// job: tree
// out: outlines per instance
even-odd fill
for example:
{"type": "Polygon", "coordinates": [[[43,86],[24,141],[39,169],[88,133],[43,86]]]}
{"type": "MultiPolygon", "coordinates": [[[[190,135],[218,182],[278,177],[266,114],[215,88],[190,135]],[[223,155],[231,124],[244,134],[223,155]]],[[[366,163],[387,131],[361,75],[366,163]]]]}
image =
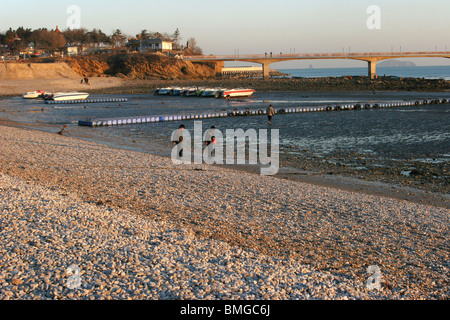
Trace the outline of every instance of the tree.
{"type": "Polygon", "coordinates": [[[139,40],[143,40],[150,39],[151,35],[146,29],[144,29],[136,36],[139,40]]]}
{"type": "Polygon", "coordinates": [[[100,30],[98,30],[94,28],[93,30],[87,33],[88,39],[88,43],[93,45],[98,46],[103,43],[108,43],[112,40],[107,35],[100,30]]]}
{"type": "Polygon", "coordinates": [[[122,47],[125,45],[126,41],[127,38],[122,34],[121,30],[117,29],[116,29],[111,38],[111,41],[114,47],[122,47]]]}
{"type": "Polygon", "coordinates": [[[68,29],[62,33],[64,36],[68,45],[81,45],[86,44],[89,40],[87,29],[81,28],[79,29],[68,29]]]}
{"type": "Polygon", "coordinates": [[[178,28],[177,28],[173,35],[172,34],[172,38],[174,42],[174,49],[177,50],[180,46],[180,42],[182,38],[180,36],[180,32],[178,28]]]}
{"type": "Polygon", "coordinates": [[[55,31],[50,31],[45,28],[41,29],[34,30],[32,34],[30,39],[34,42],[36,47],[44,50],[51,51],[61,50],[64,46],[66,42],[65,38],[63,34],[55,31]]]}
{"type": "Polygon", "coordinates": [[[9,45],[13,42],[15,37],[15,32],[11,29],[13,28],[9,28],[9,30],[4,34],[3,41],[4,41],[3,44],[8,45],[9,45]]]}
{"type": "Polygon", "coordinates": [[[187,47],[185,51],[185,54],[190,55],[202,55],[203,53],[202,49],[199,46],[198,48],[197,42],[194,37],[193,39],[192,37],[188,40],[187,45],[187,47]]]}
{"type": "Polygon", "coordinates": [[[26,29],[22,27],[20,27],[15,31],[15,35],[19,38],[26,44],[27,44],[31,41],[30,40],[32,34],[32,30],[29,28],[26,29]]]}

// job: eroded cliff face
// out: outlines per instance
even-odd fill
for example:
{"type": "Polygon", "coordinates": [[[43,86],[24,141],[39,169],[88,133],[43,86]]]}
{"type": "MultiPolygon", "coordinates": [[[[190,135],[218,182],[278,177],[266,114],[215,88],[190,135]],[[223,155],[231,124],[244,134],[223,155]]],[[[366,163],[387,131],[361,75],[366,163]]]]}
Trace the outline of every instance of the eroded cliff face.
{"type": "Polygon", "coordinates": [[[36,80],[57,79],[62,78],[75,79],[80,77],[80,75],[64,62],[46,63],[11,62],[0,63],[0,81],[9,80],[36,80]]]}
{"type": "Polygon", "coordinates": [[[105,55],[78,57],[68,59],[67,62],[73,70],[81,75],[89,77],[102,76],[115,76],[132,79],[202,79],[215,77],[216,73],[213,64],[195,63],[165,56],[156,54],[118,54],[114,55],[105,55]]]}

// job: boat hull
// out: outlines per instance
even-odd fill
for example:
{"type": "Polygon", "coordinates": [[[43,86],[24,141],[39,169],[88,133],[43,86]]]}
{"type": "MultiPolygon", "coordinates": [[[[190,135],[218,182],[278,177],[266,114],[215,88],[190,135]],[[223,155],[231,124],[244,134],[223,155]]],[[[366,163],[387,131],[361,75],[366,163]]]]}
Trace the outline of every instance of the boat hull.
{"type": "Polygon", "coordinates": [[[87,93],[81,93],[76,92],[72,93],[56,93],[48,98],[48,100],[59,101],[79,100],[84,100],[90,95],[87,93]]]}
{"type": "Polygon", "coordinates": [[[219,90],[217,89],[205,89],[201,94],[201,96],[206,97],[215,97],[216,95],[219,90]]]}
{"type": "Polygon", "coordinates": [[[233,89],[231,90],[226,90],[221,93],[221,97],[228,98],[245,97],[249,97],[256,91],[252,89],[233,89]]]}
{"type": "Polygon", "coordinates": [[[25,94],[23,96],[24,99],[34,99],[39,98],[46,94],[44,91],[38,90],[39,91],[29,92],[28,92],[25,94]]]}
{"type": "Polygon", "coordinates": [[[173,88],[158,88],[160,89],[156,89],[155,92],[156,95],[171,95],[172,93],[173,88]]]}

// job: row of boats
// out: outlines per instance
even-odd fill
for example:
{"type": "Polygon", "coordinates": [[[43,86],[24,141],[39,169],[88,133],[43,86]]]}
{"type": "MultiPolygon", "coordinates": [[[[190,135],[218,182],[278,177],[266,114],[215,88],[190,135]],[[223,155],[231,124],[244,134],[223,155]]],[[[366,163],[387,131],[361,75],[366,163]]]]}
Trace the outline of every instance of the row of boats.
{"type": "Polygon", "coordinates": [[[36,99],[41,98],[45,100],[61,101],[78,100],[84,100],[88,98],[89,97],[89,93],[79,92],[58,92],[54,93],[48,92],[41,90],[36,90],[38,91],[28,92],[23,95],[23,98],[28,99],[36,99]]]}
{"type": "Polygon", "coordinates": [[[253,89],[248,89],[244,88],[232,89],[214,88],[192,87],[167,87],[163,88],[158,88],[154,90],[154,95],[189,96],[204,97],[227,98],[225,99],[234,98],[240,98],[249,97],[256,91],[253,89]]]}
{"type": "MultiPolygon", "coordinates": [[[[188,88],[176,87],[168,87],[164,88],[158,88],[153,91],[155,95],[187,96],[207,97],[224,98],[228,99],[231,98],[240,98],[249,97],[256,91],[253,89],[247,89],[243,88],[235,89],[210,88],[192,87],[188,88]]],[[[41,98],[45,100],[61,101],[76,100],[84,100],[89,97],[89,93],[81,92],[59,92],[53,93],[40,90],[28,92],[23,95],[23,98],[28,99],[34,99],[41,98]]]]}

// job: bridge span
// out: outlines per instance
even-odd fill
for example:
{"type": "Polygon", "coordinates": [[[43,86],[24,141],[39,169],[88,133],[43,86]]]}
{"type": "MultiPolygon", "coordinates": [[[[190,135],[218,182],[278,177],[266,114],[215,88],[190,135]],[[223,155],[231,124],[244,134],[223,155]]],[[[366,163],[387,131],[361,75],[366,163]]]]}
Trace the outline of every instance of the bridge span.
{"type": "Polygon", "coordinates": [[[378,61],[397,58],[450,58],[450,51],[437,51],[433,52],[379,52],[357,53],[321,53],[275,54],[270,53],[249,55],[210,55],[184,56],[183,59],[187,61],[216,62],[216,72],[221,72],[225,61],[241,61],[257,63],[261,64],[263,67],[263,75],[264,79],[269,79],[270,64],[278,62],[293,60],[306,60],[329,59],[343,59],[360,60],[368,62],[368,76],[372,79],[374,79],[376,75],[376,64],[378,61]]]}

